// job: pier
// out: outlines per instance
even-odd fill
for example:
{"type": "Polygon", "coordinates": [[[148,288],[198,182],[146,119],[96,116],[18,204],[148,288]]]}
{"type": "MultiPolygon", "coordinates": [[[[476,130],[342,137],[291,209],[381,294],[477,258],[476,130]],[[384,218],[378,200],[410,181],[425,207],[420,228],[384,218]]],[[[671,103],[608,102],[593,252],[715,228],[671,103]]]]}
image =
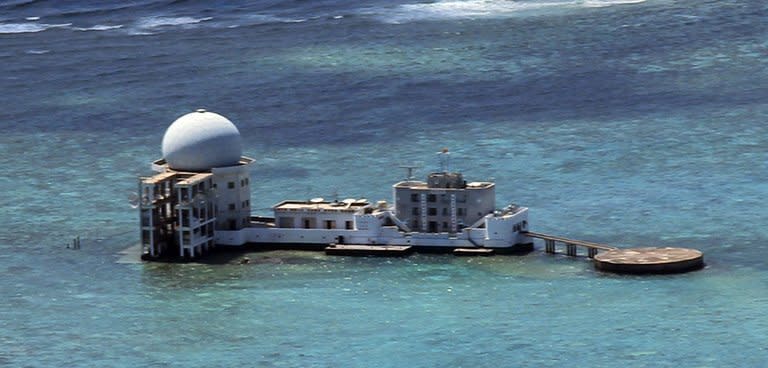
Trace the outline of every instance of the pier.
{"type": "Polygon", "coordinates": [[[578,247],[587,248],[587,257],[593,260],[596,269],[609,272],[631,274],[652,274],[681,273],[700,269],[704,267],[703,253],[695,249],[683,248],[661,247],[619,248],[604,244],[572,239],[553,235],[533,232],[524,232],[528,237],[545,240],[545,252],[551,254],[557,253],[556,242],[565,244],[565,254],[569,256],[578,256],[578,247]]]}
{"type": "Polygon", "coordinates": [[[587,255],[589,258],[593,258],[601,251],[614,251],[619,249],[619,248],[604,244],[573,239],[552,235],[533,232],[525,232],[524,235],[534,238],[545,240],[545,252],[548,253],[553,254],[557,253],[556,243],[559,242],[565,244],[566,255],[571,256],[578,256],[578,246],[587,249],[587,255]]]}

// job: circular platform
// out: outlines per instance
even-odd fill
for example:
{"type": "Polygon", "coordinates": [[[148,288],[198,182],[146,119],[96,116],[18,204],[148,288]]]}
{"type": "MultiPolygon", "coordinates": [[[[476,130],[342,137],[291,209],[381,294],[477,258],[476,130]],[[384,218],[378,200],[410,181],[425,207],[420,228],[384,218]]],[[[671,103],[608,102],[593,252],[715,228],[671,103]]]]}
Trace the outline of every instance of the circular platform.
{"type": "Polygon", "coordinates": [[[694,249],[662,247],[647,247],[645,248],[634,248],[620,249],[602,252],[594,257],[595,266],[598,270],[618,273],[647,274],[681,273],[701,269],[704,265],[702,252],[694,249]]]}

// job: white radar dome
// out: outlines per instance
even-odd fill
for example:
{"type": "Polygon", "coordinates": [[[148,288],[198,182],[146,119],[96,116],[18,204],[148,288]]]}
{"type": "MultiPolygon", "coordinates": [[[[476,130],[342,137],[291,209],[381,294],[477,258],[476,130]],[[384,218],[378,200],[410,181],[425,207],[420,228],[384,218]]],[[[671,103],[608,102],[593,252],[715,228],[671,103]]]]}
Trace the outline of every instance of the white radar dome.
{"type": "Polygon", "coordinates": [[[234,124],[226,118],[218,114],[200,109],[195,112],[190,113],[180,117],[170,125],[166,131],[162,141],[162,154],[171,169],[182,171],[206,171],[216,167],[232,166],[238,164],[242,153],[242,145],[240,133],[234,124]]]}

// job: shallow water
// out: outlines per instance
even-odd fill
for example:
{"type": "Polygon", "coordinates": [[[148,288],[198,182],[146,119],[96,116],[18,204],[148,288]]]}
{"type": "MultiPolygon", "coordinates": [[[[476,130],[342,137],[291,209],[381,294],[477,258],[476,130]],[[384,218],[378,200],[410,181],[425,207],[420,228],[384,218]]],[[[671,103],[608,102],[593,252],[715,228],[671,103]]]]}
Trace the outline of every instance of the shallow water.
{"type": "Polygon", "coordinates": [[[768,191],[766,165],[768,10],[760,1],[648,1],[586,1],[288,2],[266,1],[250,4],[138,1],[109,5],[85,1],[63,5],[42,1],[0,1],[0,120],[4,133],[0,139],[0,213],[6,224],[0,235],[0,366],[416,366],[648,366],[760,366],[766,359],[768,280],[764,199],[768,191]],[[263,215],[280,199],[340,196],[391,200],[391,184],[405,175],[399,164],[421,161],[420,176],[437,166],[434,152],[449,146],[453,165],[472,180],[496,180],[498,206],[513,202],[529,207],[533,230],[624,246],[653,245],[694,247],[704,251],[707,269],[684,275],[644,277],[615,276],[596,272],[587,260],[533,253],[520,257],[464,258],[420,254],[404,259],[331,258],[318,253],[280,252],[246,254],[254,263],[205,264],[118,264],[119,251],[138,242],[137,215],[126,203],[139,175],[151,174],[148,163],[159,157],[162,133],[175,118],[201,106],[233,120],[243,134],[246,155],[256,158],[252,204],[263,215]],[[84,243],[80,251],[65,248],[78,235],[84,243]]]}

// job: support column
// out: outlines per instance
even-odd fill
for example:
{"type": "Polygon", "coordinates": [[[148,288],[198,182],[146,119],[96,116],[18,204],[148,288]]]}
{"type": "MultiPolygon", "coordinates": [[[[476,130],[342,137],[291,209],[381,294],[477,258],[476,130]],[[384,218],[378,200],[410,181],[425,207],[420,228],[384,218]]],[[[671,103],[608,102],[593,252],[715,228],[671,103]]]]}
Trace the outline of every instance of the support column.
{"type": "Polygon", "coordinates": [[[555,253],[555,241],[550,239],[545,239],[545,252],[547,253],[551,253],[551,254],[555,253]]]}
{"type": "Polygon", "coordinates": [[[577,249],[576,245],[572,244],[566,244],[567,251],[567,255],[570,256],[576,256],[577,254],[577,249]]]}
{"type": "Polygon", "coordinates": [[[588,247],[588,257],[590,258],[594,258],[597,254],[599,249],[590,247],[589,249],[588,247]]]}

